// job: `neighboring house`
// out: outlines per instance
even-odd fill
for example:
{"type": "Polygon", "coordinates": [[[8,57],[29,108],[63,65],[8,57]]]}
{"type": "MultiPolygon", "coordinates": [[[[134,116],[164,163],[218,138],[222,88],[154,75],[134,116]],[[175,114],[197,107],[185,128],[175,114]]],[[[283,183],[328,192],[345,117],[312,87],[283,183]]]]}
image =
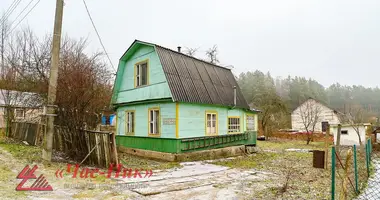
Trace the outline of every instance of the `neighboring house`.
{"type": "Polygon", "coordinates": [[[42,102],[37,94],[33,93],[24,92],[9,90],[0,89],[0,128],[6,128],[7,124],[6,118],[7,116],[7,111],[10,110],[14,121],[38,122],[39,122],[41,114],[44,112],[41,106],[42,102]]]}
{"type": "Polygon", "coordinates": [[[291,115],[292,129],[302,132],[307,130],[305,127],[308,127],[309,131],[312,130],[312,126],[315,125],[314,132],[326,132],[328,124],[340,124],[340,116],[341,114],[337,111],[311,98],[309,98],[299,106],[293,111],[291,115]]]}
{"type": "Polygon", "coordinates": [[[178,51],[174,51],[155,44],[135,40],[120,59],[111,102],[116,112],[117,127],[116,136],[117,145],[123,147],[142,149],[162,152],[177,153],[239,145],[255,145],[257,129],[257,110],[250,109],[230,69],[213,64],[185,55],[178,51]]]}
{"type": "MultiPolygon", "coordinates": [[[[358,130],[362,143],[363,144],[365,144],[367,131],[370,127],[371,124],[367,123],[362,123],[364,124],[357,124],[353,125],[349,124],[345,124],[341,125],[340,145],[350,146],[355,145],[353,144],[359,145],[359,138],[358,134],[356,130],[358,130]]],[[[338,125],[336,124],[331,125],[330,123],[330,133],[333,134],[334,138],[334,144],[336,144],[337,138],[338,129],[338,125]]]]}

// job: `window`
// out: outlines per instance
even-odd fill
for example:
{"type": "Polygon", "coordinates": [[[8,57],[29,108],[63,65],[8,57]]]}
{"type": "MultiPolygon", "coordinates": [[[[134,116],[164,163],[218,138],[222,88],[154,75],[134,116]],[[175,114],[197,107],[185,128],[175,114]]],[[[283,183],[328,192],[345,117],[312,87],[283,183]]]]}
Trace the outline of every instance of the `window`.
{"type": "Polygon", "coordinates": [[[152,108],[154,109],[149,109],[149,134],[152,135],[159,135],[160,133],[160,113],[158,108],[152,108]]]}
{"type": "Polygon", "coordinates": [[[255,131],[255,120],[254,115],[248,115],[248,113],[246,117],[247,131],[255,131]]]}
{"type": "Polygon", "coordinates": [[[126,134],[133,134],[134,132],[134,123],[135,125],[134,119],[135,121],[134,111],[126,111],[126,116],[125,114],[126,120],[126,125],[125,130],[126,134]]]}
{"type": "Polygon", "coordinates": [[[343,135],[344,134],[348,134],[348,130],[341,130],[341,134],[343,135]]]}
{"type": "Polygon", "coordinates": [[[228,132],[231,133],[240,133],[240,118],[238,117],[228,117],[228,132]]]}
{"type": "Polygon", "coordinates": [[[135,85],[136,87],[143,86],[148,84],[148,62],[146,61],[142,61],[144,62],[137,63],[135,66],[135,85]]]}
{"type": "Polygon", "coordinates": [[[206,134],[209,135],[213,135],[217,134],[217,113],[215,112],[213,113],[206,113],[206,134]]]}
{"type": "Polygon", "coordinates": [[[24,118],[25,114],[23,109],[15,109],[15,117],[18,118],[24,118]]]}
{"type": "Polygon", "coordinates": [[[326,132],[328,128],[329,123],[327,122],[322,122],[321,126],[322,124],[322,132],[326,132]]]}

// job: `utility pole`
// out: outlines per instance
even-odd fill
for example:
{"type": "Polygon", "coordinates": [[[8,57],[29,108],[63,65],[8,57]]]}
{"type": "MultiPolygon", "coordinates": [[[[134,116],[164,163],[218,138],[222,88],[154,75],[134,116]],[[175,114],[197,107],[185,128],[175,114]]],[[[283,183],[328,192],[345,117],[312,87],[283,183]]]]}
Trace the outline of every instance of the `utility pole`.
{"type": "Polygon", "coordinates": [[[46,132],[44,140],[44,146],[42,154],[42,158],[47,161],[51,161],[52,154],[53,138],[54,130],[55,104],[57,88],[58,71],[60,50],[61,36],[62,25],[63,11],[64,0],[56,0],[56,6],[54,27],[53,40],[51,56],[51,64],[49,82],[48,94],[47,111],[46,115],[47,117],[46,132]]]}

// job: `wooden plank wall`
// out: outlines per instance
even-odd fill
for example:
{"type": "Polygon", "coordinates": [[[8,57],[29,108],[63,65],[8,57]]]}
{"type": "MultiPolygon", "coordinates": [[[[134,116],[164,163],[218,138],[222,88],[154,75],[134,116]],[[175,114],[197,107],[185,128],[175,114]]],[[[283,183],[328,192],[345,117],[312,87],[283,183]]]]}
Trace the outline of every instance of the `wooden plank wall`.
{"type": "MultiPolygon", "coordinates": [[[[118,163],[115,138],[114,133],[110,132],[92,131],[87,130],[71,131],[67,128],[56,126],[55,129],[55,133],[53,137],[53,149],[57,151],[63,152],[71,158],[81,163],[103,167],[109,167],[111,163],[116,165],[118,163]]],[[[31,145],[35,145],[39,146],[43,144],[43,137],[45,130],[45,125],[41,124],[18,122],[14,122],[12,125],[12,129],[10,137],[22,141],[26,141],[31,145]]]]}

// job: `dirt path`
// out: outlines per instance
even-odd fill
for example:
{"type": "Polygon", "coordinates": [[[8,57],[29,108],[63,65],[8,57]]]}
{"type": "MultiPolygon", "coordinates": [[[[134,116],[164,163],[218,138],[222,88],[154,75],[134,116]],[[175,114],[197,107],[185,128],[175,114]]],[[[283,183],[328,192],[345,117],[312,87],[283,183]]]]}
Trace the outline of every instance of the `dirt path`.
{"type": "MultiPolygon", "coordinates": [[[[270,179],[276,178],[276,175],[268,173],[249,170],[242,170],[219,166],[203,162],[193,162],[181,163],[182,167],[163,171],[155,171],[151,177],[134,179],[133,178],[119,179],[75,179],[68,175],[61,179],[56,177],[55,173],[57,169],[65,169],[65,164],[44,165],[39,163],[36,175],[43,174],[46,178],[54,190],[45,192],[33,191],[20,192],[15,190],[16,186],[21,180],[16,179],[17,174],[26,166],[26,161],[16,159],[4,149],[0,148],[0,170],[1,174],[0,179],[0,196],[4,199],[75,199],[79,198],[92,199],[155,199],[159,200],[164,199],[176,199],[180,198],[185,199],[252,199],[252,194],[266,188],[265,183],[270,179]]],[[[29,186],[34,182],[30,180],[29,186]]],[[[32,162],[29,166],[33,166],[32,162]]]]}
{"type": "Polygon", "coordinates": [[[269,173],[254,171],[246,171],[219,166],[199,161],[200,162],[194,162],[180,163],[183,167],[179,169],[175,169],[157,173],[152,177],[148,179],[140,179],[136,181],[129,179],[123,180],[119,178],[118,183],[131,184],[140,184],[145,187],[133,189],[131,190],[145,197],[145,199],[178,199],[179,196],[185,199],[244,199],[247,193],[252,193],[253,188],[259,189],[261,188],[256,186],[268,179],[270,174],[273,178],[274,175],[269,173]]]}

